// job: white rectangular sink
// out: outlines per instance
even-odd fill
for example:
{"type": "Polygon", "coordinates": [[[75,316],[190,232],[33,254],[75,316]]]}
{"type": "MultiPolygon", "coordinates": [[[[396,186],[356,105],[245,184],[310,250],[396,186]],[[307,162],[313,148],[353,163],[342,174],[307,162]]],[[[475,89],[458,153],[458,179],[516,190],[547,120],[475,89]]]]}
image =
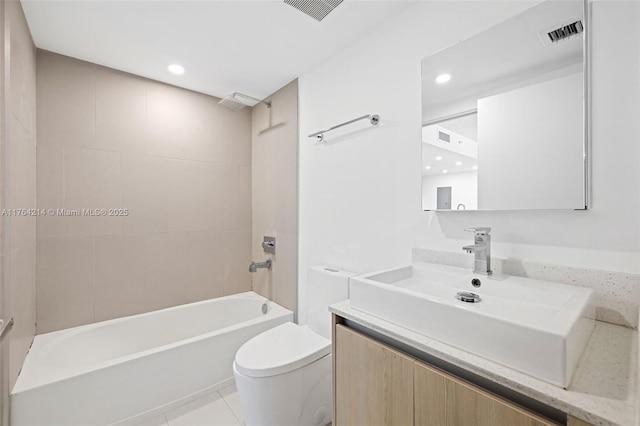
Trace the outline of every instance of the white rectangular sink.
{"type": "Polygon", "coordinates": [[[481,275],[465,269],[447,266],[417,263],[413,265],[366,274],[351,278],[350,293],[351,306],[422,334],[562,387],[568,386],[594,326],[593,290],[584,288],[506,275],[481,275]],[[455,296],[460,291],[477,293],[481,300],[476,303],[462,302],[455,296]],[[473,279],[481,280],[479,288],[472,285],[473,279]]]}

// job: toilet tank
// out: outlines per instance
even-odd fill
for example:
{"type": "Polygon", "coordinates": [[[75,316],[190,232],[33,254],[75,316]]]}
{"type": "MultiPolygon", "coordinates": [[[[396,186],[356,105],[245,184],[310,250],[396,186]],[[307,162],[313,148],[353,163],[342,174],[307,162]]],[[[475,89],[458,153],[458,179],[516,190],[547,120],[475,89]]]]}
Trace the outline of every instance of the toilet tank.
{"type": "Polygon", "coordinates": [[[354,276],[353,272],[341,270],[327,266],[321,265],[308,267],[307,276],[306,301],[307,315],[307,325],[315,332],[326,338],[331,339],[331,315],[328,309],[329,305],[349,298],[349,277],[354,276]]]}

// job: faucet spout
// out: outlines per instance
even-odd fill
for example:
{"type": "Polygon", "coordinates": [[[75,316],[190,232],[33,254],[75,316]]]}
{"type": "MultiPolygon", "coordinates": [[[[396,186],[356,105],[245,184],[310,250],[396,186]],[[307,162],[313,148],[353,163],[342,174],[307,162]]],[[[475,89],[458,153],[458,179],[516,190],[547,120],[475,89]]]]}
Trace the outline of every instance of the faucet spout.
{"type": "Polygon", "coordinates": [[[490,244],[491,238],[490,234],[491,228],[485,227],[480,227],[465,229],[465,231],[474,232],[474,245],[463,246],[462,249],[469,253],[475,253],[473,272],[488,275],[492,275],[491,264],[491,255],[490,244]]]}
{"type": "Polygon", "coordinates": [[[252,262],[249,267],[249,271],[252,273],[256,273],[259,268],[263,268],[270,269],[272,265],[272,259],[268,259],[264,262],[252,262]]]}

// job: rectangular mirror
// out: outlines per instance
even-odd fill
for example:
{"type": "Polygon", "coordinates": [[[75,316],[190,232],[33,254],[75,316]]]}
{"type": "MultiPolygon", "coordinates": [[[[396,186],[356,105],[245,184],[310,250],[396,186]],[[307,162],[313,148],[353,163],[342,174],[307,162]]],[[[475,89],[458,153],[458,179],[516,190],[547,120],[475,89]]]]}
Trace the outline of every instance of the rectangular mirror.
{"type": "Polygon", "coordinates": [[[424,59],[422,65],[422,210],[507,210],[530,209],[587,209],[586,66],[586,2],[547,0],[483,32],[424,59]]]}

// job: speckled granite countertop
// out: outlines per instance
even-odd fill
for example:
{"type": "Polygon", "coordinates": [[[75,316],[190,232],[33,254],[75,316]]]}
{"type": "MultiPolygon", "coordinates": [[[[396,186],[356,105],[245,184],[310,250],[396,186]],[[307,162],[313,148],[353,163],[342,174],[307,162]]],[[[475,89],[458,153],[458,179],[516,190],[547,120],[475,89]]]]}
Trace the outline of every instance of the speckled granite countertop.
{"type": "Polygon", "coordinates": [[[352,307],[348,300],[329,306],[331,312],[428,354],[465,369],[576,417],[596,425],[607,425],[630,426],[636,424],[636,415],[638,347],[637,330],[598,321],[568,389],[563,389],[478,356],[427,337],[352,307]]]}

